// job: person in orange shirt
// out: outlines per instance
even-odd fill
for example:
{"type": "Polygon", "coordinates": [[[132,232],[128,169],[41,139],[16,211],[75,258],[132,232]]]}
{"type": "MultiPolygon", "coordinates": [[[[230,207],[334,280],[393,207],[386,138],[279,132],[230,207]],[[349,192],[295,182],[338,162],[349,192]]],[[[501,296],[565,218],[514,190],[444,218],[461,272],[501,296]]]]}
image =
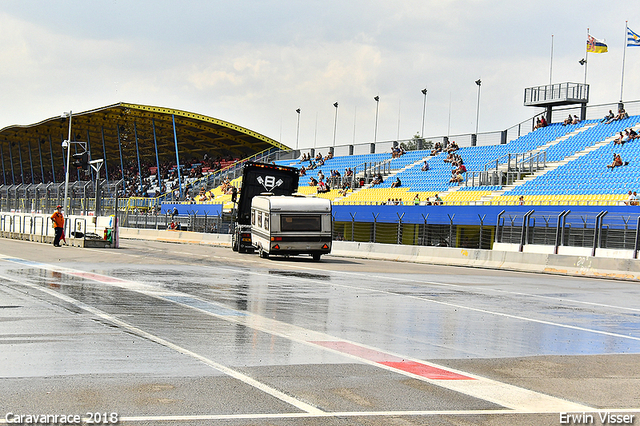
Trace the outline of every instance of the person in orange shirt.
{"type": "Polygon", "coordinates": [[[55,212],[52,214],[51,218],[55,231],[55,237],[53,243],[54,247],[60,247],[60,241],[62,237],[63,233],[64,222],[65,220],[62,213],[62,206],[58,205],[55,212]]]}

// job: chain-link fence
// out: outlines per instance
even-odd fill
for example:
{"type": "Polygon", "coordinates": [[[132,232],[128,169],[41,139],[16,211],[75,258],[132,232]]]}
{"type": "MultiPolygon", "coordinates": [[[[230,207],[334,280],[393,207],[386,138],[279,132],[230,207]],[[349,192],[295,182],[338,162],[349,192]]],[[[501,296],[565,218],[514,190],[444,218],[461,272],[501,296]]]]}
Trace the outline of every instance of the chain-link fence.
{"type": "MultiPolygon", "coordinates": [[[[0,212],[10,212],[14,211],[50,213],[54,211],[57,205],[65,206],[65,183],[55,183],[45,184],[0,185],[0,212]]],[[[67,192],[68,204],[64,211],[69,215],[87,215],[92,212],[102,215],[110,215],[115,214],[117,203],[122,208],[127,200],[118,200],[118,191],[122,186],[122,181],[117,182],[101,180],[97,186],[95,181],[78,181],[69,183],[67,192]],[[97,192],[100,196],[95,198],[97,192]]]]}
{"type": "Polygon", "coordinates": [[[122,215],[121,226],[126,227],[142,229],[152,229],[159,230],[170,229],[188,231],[202,233],[209,233],[230,234],[233,228],[233,224],[229,215],[218,215],[198,214],[196,211],[183,215],[162,214],[151,211],[138,211],[134,210],[125,215],[122,215]]]}
{"type": "Polygon", "coordinates": [[[513,244],[518,244],[522,252],[524,245],[541,245],[554,246],[556,254],[560,246],[591,248],[593,256],[598,248],[626,250],[633,250],[636,259],[640,240],[640,213],[610,213],[606,211],[583,212],[573,213],[569,210],[558,212],[538,212],[531,210],[527,213],[502,211],[498,216],[495,242],[513,244]]]}

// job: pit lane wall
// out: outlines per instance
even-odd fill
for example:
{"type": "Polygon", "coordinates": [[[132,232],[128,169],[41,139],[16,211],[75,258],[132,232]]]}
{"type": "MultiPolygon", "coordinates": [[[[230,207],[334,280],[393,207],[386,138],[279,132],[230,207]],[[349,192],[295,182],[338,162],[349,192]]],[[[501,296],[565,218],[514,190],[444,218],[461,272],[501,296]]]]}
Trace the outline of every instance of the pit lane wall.
{"type": "MultiPolygon", "coordinates": [[[[64,234],[67,245],[79,247],[109,247],[114,248],[118,246],[117,229],[114,216],[89,216],[73,215],[65,219],[64,234]],[[113,235],[111,242],[104,240],[105,230],[111,230],[113,235]],[[88,238],[88,235],[93,235],[97,238],[88,238]]],[[[0,213],[0,237],[14,239],[51,244],[55,236],[55,232],[50,219],[51,214],[10,212],[12,213],[0,213]]]]}
{"type": "MultiPolygon", "coordinates": [[[[567,246],[562,254],[552,254],[553,247],[539,247],[537,252],[519,252],[517,245],[505,245],[493,250],[467,249],[440,247],[399,245],[357,242],[334,241],[331,255],[337,256],[368,259],[470,267],[575,276],[640,281],[640,260],[633,259],[631,251],[616,251],[599,249],[595,258],[577,248],[573,251],[567,246]]],[[[188,243],[231,247],[231,234],[204,234],[186,231],[150,230],[127,228],[119,228],[120,237],[126,239],[136,239],[178,243],[188,243]]]]}

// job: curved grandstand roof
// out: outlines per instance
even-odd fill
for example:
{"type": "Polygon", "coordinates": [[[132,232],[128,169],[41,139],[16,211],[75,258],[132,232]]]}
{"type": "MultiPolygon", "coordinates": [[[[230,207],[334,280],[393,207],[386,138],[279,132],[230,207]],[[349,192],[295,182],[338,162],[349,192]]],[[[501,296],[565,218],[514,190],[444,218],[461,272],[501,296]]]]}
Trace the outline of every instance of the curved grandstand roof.
{"type": "MultiPolygon", "coordinates": [[[[176,161],[175,142],[176,138],[180,160],[191,158],[202,159],[205,153],[211,158],[245,158],[262,151],[273,148],[289,149],[279,142],[246,128],[209,116],[169,108],[125,103],[112,105],[72,114],[72,140],[87,142],[93,159],[105,158],[110,170],[120,166],[120,152],[125,163],[136,160],[138,151],[142,161],[155,165],[155,138],[160,161],[176,161]]],[[[42,181],[41,174],[63,169],[62,141],[68,139],[68,118],[58,116],[30,125],[14,125],[0,129],[0,148],[6,177],[13,169],[16,176],[23,174],[23,183],[36,183],[42,181]]]]}

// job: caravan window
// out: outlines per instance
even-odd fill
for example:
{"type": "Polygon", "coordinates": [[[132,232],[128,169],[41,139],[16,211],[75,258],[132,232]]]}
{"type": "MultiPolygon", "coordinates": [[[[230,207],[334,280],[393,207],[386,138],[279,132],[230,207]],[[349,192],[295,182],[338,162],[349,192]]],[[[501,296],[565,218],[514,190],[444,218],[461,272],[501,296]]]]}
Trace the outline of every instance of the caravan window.
{"type": "Polygon", "coordinates": [[[291,231],[295,232],[314,231],[318,232],[321,231],[321,215],[306,215],[302,216],[286,215],[281,215],[281,231],[286,232],[291,231]]]}
{"type": "Polygon", "coordinates": [[[267,214],[265,214],[264,221],[264,226],[265,230],[269,231],[269,215],[267,214]]]}
{"type": "Polygon", "coordinates": [[[262,212],[260,211],[258,211],[257,217],[257,221],[258,227],[262,227],[262,212]]]}
{"type": "Polygon", "coordinates": [[[251,213],[251,224],[254,225],[256,224],[256,212],[254,209],[251,213]]]}

